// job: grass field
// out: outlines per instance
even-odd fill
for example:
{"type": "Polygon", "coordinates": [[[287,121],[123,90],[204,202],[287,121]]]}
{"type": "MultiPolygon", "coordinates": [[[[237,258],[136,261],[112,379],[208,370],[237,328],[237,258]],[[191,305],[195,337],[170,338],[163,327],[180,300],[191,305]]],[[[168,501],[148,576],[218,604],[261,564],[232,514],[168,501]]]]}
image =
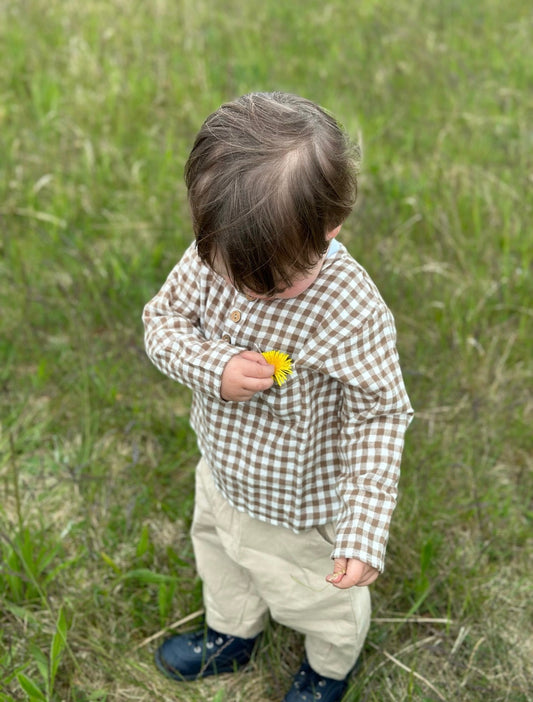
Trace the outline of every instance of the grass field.
{"type": "Polygon", "coordinates": [[[250,671],[183,687],[164,680],[152,666],[152,651],[168,627],[193,627],[202,604],[188,532],[191,519],[196,443],[188,424],[189,391],[160,376],[144,356],[140,313],[191,239],[181,169],[201,121],[223,101],[254,89],[298,92],[330,108],[363,148],[359,204],[343,230],[343,240],[374,278],[395,315],[405,379],[417,416],[407,435],[400,500],[392,528],[386,572],[373,587],[374,619],[359,673],[346,696],[349,701],[525,702],[533,699],[532,515],[532,363],[533,13],[527,0],[345,0],[292,2],[216,0],[3,0],[0,6],[0,412],[0,700],[97,701],[280,701],[301,659],[300,637],[273,624],[250,671]]]}

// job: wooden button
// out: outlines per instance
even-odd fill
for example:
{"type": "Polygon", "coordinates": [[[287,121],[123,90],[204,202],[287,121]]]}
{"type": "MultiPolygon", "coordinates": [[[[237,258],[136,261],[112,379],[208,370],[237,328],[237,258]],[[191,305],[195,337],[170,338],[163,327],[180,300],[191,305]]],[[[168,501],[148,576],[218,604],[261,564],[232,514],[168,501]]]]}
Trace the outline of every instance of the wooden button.
{"type": "Polygon", "coordinates": [[[222,340],[229,343],[231,340],[231,338],[229,334],[223,334],[221,338],[222,338],[222,340]]]}
{"type": "Polygon", "coordinates": [[[234,322],[236,323],[240,321],[241,317],[241,313],[237,310],[234,310],[230,315],[230,319],[234,322]]]}

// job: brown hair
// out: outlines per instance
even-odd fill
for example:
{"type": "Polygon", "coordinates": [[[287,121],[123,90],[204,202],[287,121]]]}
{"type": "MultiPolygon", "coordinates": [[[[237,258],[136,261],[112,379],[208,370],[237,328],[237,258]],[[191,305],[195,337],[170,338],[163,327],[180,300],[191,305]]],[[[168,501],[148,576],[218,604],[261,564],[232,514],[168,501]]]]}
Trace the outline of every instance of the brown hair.
{"type": "Polygon", "coordinates": [[[307,272],[327,250],[326,234],[344,221],[354,205],[357,191],[357,153],[337,121],[325,110],[309,100],[291,94],[277,93],[253,93],[223,105],[206,119],[197,136],[185,168],[185,176],[198,253],[202,260],[212,268],[215,259],[223,261],[234,286],[241,291],[247,289],[259,294],[274,294],[279,286],[291,286],[295,275],[307,272]]]}

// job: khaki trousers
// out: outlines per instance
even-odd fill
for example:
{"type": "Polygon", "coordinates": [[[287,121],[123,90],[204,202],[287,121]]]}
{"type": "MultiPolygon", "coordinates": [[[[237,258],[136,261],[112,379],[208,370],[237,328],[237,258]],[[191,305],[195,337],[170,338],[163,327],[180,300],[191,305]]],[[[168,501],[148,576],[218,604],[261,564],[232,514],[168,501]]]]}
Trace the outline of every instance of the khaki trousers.
{"type": "Polygon", "coordinates": [[[306,654],[313,669],[320,675],[342,680],[353,667],[362,648],[370,623],[370,595],[367,587],[354,587],[341,591],[325,581],[325,576],[332,571],[333,562],[330,557],[334,532],[333,524],[315,528],[305,532],[295,533],[288,529],[264,523],[234,509],[217,490],[206,462],[202,459],[197,466],[195,509],[191,533],[198,571],[202,582],[207,624],[217,631],[245,638],[254,637],[262,631],[268,614],[277,622],[304,634],[306,654]]]}

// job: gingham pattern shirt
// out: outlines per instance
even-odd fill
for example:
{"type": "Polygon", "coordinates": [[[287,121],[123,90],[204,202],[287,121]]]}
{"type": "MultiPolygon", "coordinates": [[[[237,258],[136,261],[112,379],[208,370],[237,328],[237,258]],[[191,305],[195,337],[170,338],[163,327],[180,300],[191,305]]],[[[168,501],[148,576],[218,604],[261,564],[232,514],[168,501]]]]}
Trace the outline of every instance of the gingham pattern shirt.
{"type": "Polygon", "coordinates": [[[398,362],[393,317],[368,274],[339,243],[335,242],[314,284],[294,299],[249,300],[201,262],[192,244],[159,291],[143,310],[147,355],[163,373],[193,389],[191,423],[197,435],[200,451],[211,467],[216,485],[231,505],[257,519],[300,531],[334,521],[337,535],[332,557],[354,557],[382,571],[390,521],[395,506],[404,435],[412,414],[398,362]],[[293,359],[294,371],[285,384],[257,394],[247,402],[225,402],[220,397],[221,374],[230,357],[243,350],[282,350],[293,359]]]}

